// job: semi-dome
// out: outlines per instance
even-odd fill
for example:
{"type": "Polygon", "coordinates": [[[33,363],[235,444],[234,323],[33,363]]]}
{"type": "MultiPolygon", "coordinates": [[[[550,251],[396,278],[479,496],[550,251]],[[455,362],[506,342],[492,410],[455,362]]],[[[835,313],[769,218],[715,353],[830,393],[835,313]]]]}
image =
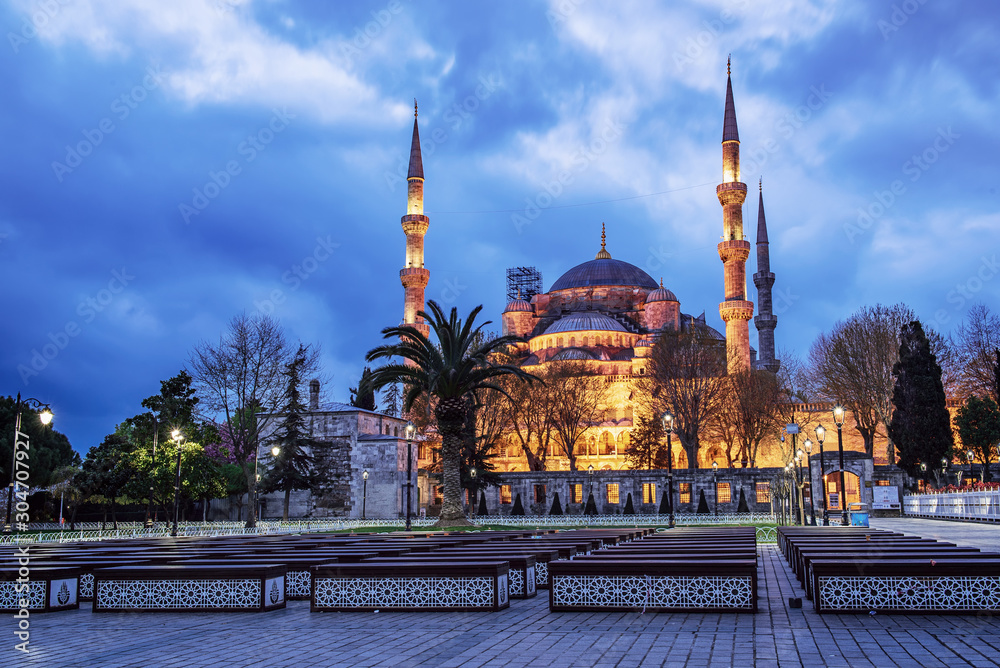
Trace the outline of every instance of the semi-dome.
{"type": "Polygon", "coordinates": [[[608,316],[598,312],[577,312],[562,317],[545,330],[545,335],[567,332],[586,331],[598,331],[625,332],[629,331],[619,322],[608,316]]]}
{"type": "Polygon", "coordinates": [[[608,257],[595,259],[576,266],[565,273],[551,286],[551,291],[583,287],[598,286],[633,286],[652,290],[657,288],[657,284],[646,272],[630,263],[608,257]]]}
{"type": "Polygon", "coordinates": [[[569,348],[562,350],[553,357],[552,361],[588,360],[592,360],[596,359],[594,355],[587,351],[579,348],[569,348]]]}

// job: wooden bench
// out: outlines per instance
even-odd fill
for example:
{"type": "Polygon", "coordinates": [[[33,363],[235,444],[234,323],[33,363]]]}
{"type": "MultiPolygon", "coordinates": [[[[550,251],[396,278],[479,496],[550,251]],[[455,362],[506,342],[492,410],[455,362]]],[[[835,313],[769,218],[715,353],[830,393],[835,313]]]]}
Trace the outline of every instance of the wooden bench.
{"type": "Polygon", "coordinates": [[[467,610],[496,611],[510,607],[507,561],[487,560],[476,562],[436,562],[428,555],[425,559],[389,564],[366,563],[321,565],[312,568],[311,611],[393,610],[398,611],[450,611],[467,610]]]}
{"type": "Polygon", "coordinates": [[[51,612],[79,608],[78,590],[80,569],[71,567],[55,567],[35,566],[29,562],[27,576],[23,575],[19,568],[5,565],[0,570],[0,612],[17,612],[22,609],[34,612],[51,612]]]}
{"type": "Polygon", "coordinates": [[[198,565],[162,564],[106,568],[94,570],[94,612],[121,611],[169,611],[173,612],[220,611],[266,611],[285,607],[285,580],[287,569],[283,564],[202,564],[198,565]]]}
{"type": "Polygon", "coordinates": [[[611,610],[757,612],[757,562],[751,559],[717,561],[709,560],[665,562],[653,559],[609,559],[585,558],[552,562],[549,569],[550,611],[607,611],[611,610]]]}

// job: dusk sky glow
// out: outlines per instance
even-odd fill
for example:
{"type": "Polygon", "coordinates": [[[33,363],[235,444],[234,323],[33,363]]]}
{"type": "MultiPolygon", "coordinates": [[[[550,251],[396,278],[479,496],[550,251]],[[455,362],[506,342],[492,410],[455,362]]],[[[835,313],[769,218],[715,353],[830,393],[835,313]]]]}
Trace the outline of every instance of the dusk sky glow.
{"type": "Polygon", "coordinates": [[[406,160],[417,97],[425,177],[427,297],[465,313],[480,303],[498,330],[508,266],[536,265],[547,289],[562,273],[598,252],[603,221],[611,256],[637,265],[678,295],[683,313],[705,314],[719,330],[724,273],[716,250],[723,224],[715,187],[722,179],[721,145],[727,57],[730,53],[747,199],[743,219],[748,241],[755,242],[758,178],[762,177],[773,270],[777,349],[805,357],[815,337],[866,304],[906,302],[927,325],[948,334],[977,301],[997,311],[1000,227],[996,156],[1000,155],[998,15],[996,3],[923,0],[857,2],[720,0],[696,3],[564,1],[497,3],[410,2],[326,3],[284,0],[6,0],[0,4],[3,161],[0,165],[0,269],[8,294],[2,324],[2,394],[33,396],[53,405],[56,428],[83,454],[183,367],[197,342],[217,338],[235,313],[260,310],[278,317],[292,340],[321,344],[326,375],[324,401],[345,401],[382,329],[402,318],[406,160]]]}

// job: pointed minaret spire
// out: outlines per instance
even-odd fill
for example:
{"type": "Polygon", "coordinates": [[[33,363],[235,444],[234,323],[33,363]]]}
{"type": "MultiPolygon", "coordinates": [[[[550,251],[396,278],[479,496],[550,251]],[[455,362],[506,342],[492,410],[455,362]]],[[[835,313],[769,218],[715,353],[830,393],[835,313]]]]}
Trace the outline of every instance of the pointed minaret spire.
{"type": "Polygon", "coordinates": [[[776,326],[777,318],[772,312],[772,287],[776,278],[769,267],[769,246],[763,200],[761,179],[759,186],[760,191],[759,198],[756,248],[757,254],[757,271],[752,277],[758,293],[758,314],[754,319],[758,334],[759,354],[754,367],[776,373],[780,367],[780,361],[775,358],[774,330],[776,326]]]}
{"type": "Polygon", "coordinates": [[[424,266],[424,237],[429,226],[429,218],[424,215],[423,198],[424,175],[422,165],[417,116],[417,102],[414,98],[414,118],[407,183],[407,214],[402,217],[401,222],[406,238],[405,266],[400,272],[400,277],[404,290],[404,312],[403,323],[413,325],[425,335],[429,335],[429,327],[417,313],[425,309],[424,290],[429,281],[429,272],[424,266]]]}
{"type": "Polygon", "coordinates": [[[742,208],[747,192],[747,185],[740,181],[740,144],[737,128],[732,86],[730,61],[727,61],[727,80],[722,147],[723,153],[723,181],[717,188],[717,196],[723,209],[723,240],[718,246],[719,255],[724,264],[724,301],[719,305],[721,319],[726,323],[727,357],[729,373],[750,368],[749,320],[753,317],[753,303],[747,299],[746,261],[750,253],[750,243],[744,239],[742,208]]]}
{"type": "Polygon", "coordinates": [[[732,140],[739,141],[738,131],[734,100],[732,88],[731,73],[731,59],[727,59],[727,87],[725,105],[723,142],[732,140]]]}
{"type": "Polygon", "coordinates": [[[606,240],[605,225],[606,224],[602,223],[601,244],[601,250],[596,254],[595,259],[612,259],[610,253],[606,249],[606,240]]]}
{"type": "Polygon", "coordinates": [[[408,172],[407,179],[416,178],[424,179],[417,118],[417,102],[414,98],[414,119],[408,172]]]}

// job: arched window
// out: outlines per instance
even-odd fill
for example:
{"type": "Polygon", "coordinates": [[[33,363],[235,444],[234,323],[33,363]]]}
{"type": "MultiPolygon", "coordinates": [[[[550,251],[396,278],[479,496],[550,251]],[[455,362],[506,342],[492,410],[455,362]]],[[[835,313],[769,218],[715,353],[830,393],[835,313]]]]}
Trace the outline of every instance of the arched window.
{"type": "Polygon", "coordinates": [[[575,338],[576,337],[570,337],[569,341],[569,345],[570,347],[574,347],[576,345],[575,338]]]}
{"type": "Polygon", "coordinates": [[[600,447],[600,455],[616,455],[614,439],[610,432],[605,431],[601,434],[600,447]]]}
{"type": "Polygon", "coordinates": [[[619,452],[623,452],[629,447],[630,443],[630,432],[624,431],[618,436],[618,448],[619,452]]]}
{"type": "Polygon", "coordinates": [[[610,335],[606,337],[606,340],[605,345],[609,347],[612,345],[612,338],[610,335]]]}
{"type": "Polygon", "coordinates": [[[587,442],[588,443],[587,452],[588,456],[597,456],[598,453],[596,440],[594,436],[589,436],[587,442]]]}
{"type": "Polygon", "coordinates": [[[588,337],[584,336],[582,339],[582,343],[580,344],[584,347],[587,347],[588,345],[588,341],[589,341],[588,337]]]}
{"type": "Polygon", "coordinates": [[[559,336],[561,337],[557,337],[557,341],[556,343],[557,347],[563,347],[563,337],[559,336]]]}

